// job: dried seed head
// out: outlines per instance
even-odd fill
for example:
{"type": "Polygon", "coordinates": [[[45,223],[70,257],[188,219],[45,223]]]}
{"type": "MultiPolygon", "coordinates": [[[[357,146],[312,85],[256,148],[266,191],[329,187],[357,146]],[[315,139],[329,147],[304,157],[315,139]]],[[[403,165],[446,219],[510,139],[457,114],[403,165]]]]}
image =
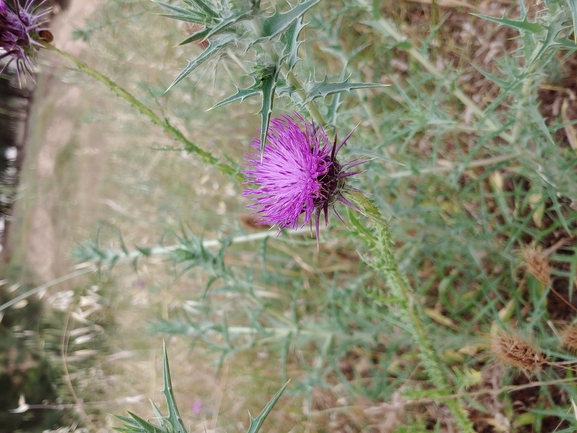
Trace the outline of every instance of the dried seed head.
{"type": "Polygon", "coordinates": [[[538,371],[547,361],[545,355],[531,343],[515,335],[498,335],[491,338],[491,350],[498,360],[504,364],[532,372],[538,371]]]}
{"type": "Polygon", "coordinates": [[[564,329],[561,333],[561,342],[564,347],[573,352],[577,352],[577,324],[573,324],[564,329]]]}
{"type": "Polygon", "coordinates": [[[539,251],[532,247],[528,247],[523,250],[523,255],[527,270],[533,276],[548,287],[551,287],[550,270],[548,259],[542,255],[539,251]]]}

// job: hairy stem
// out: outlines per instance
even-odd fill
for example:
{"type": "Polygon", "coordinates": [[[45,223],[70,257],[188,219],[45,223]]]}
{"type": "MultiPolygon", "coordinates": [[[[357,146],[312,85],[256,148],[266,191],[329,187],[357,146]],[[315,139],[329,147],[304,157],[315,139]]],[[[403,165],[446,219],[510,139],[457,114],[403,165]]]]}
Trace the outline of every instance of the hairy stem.
{"type": "Polygon", "coordinates": [[[78,70],[87,74],[108,87],[117,95],[127,101],[142,114],[150,119],[152,123],[160,127],[169,134],[176,140],[183,144],[186,151],[199,157],[203,163],[216,167],[223,173],[236,179],[239,183],[243,183],[244,177],[238,168],[222,162],[210,153],[202,149],[190,140],[177,128],[170,124],[168,120],[161,118],[128,91],[75,57],[67,53],[60,50],[52,45],[45,43],[44,46],[74,64],[78,70]]]}
{"type": "MultiPolygon", "coordinates": [[[[180,243],[175,245],[154,247],[146,250],[143,249],[130,251],[116,250],[100,250],[97,246],[91,247],[94,256],[89,258],[84,257],[85,263],[101,265],[107,265],[114,264],[125,261],[133,261],[137,259],[152,256],[168,256],[183,247],[180,243]]],[[[228,240],[228,244],[235,244],[258,241],[272,237],[278,237],[277,231],[267,231],[246,235],[242,235],[234,237],[228,240]]],[[[223,240],[214,239],[209,240],[203,240],[201,243],[203,248],[216,247],[222,245],[223,240]]],[[[298,235],[311,233],[309,228],[294,230],[285,229],[281,234],[288,235],[298,235]]]]}
{"type": "Polygon", "coordinates": [[[520,136],[522,130],[524,126],[523,119],[525,113],[524,106],[530,98],[531,94],[531,88],[533,84],[532,73],[535,68],[537,64],[536,62],[526,73],[527,77],[523,83],[522,91],[521,92],[521,97],[518,104],[517,111],[515,118],[515,124],[512,131],[512,144],[516,143],[520,136]]]}
{"type": "MultiPolygon", "coordinates": [[[[399,301],[400,308],[396,310],[396,314],[406,325],[419,349],[419,357],[432,383],[444,395],[452,394],[452,388],[430,339],[421,320],[422,315],[417,306],[411,286],[400,270],[393,252],[393,243],[389,233],[388,224],[381,218],[377,219],[375,235],[368,231],[362,234],[371,249],[372,257],[364,258],[368,263],[386,278],[389,287],[392,293],[399,301]]],[[[473,433],[473,426],[463,405],[461,400],[457,399],[445,401],[446,406],[451,412],[461,433],[473,433]]],[[[373,214],[376,208],[371,207],[364,207],[368,215],[373,214]]]]}

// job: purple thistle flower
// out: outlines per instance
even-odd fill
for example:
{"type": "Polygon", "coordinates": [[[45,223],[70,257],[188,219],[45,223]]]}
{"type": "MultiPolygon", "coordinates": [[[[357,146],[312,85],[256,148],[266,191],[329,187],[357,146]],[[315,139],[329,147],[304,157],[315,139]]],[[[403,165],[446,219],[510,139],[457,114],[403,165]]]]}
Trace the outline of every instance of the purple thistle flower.
{"type": "Polygon", "coordinates": [[[46,20],[46,16],[50,13],[50,9],[45,9],[37,12],[38,8],[45,2],[43,0],[38,6],[33,7],[33,0],[28,0],[24,6],[20,6],[17,0],[13,0],[13,7],[9,7],[6,0],[0,0],[0,49],[4,51],[0,55],[0,59],[7,57],[9,58],[8,62],[0,69],[0,74],[11,63],[15,61],[19,80],[21,84],[21,77],[26,73],[33,77],[33,69],[36,65],[35,59],[37,52],[42,46],[39,40],[45,40],[50,42],[51,35],[46,27],[42,27],[46,20]]]}
{"type": "MultiPolygon", "coordinates": [[[[318,242],[321,213],[324,213],[325,224],[328,225],[329,209],[343,223],[343,219],[332,205],[337,201],[356,209],[342,194],[346,186],[346,178],[359,173],[346,171],[365,162],[357,160],[341,166],[335,156],[351,135],[352,131],[337,146],[337,139],[331,144],[324,130],[313,123],[309,123],[295,112],[294,116],[285,116],[271,120],[263,155],[259,153],[246,153],[245,159],[249,168],[243,172],[247,177],[246,184],[257,184],[257,189],[246,189],[242,195],[255,201],[247,207],[255,210],[254,214],[258,214],[257,223],[275,225],[279,226],[279,233],[285,228],[298,229],[300,216],[303,215],[301,227],[312,221],[314,213],[317,242],[318,242]]],[[[252,146],[258,151],[260,147],[260,139],[254,138],[252,146]]]]}

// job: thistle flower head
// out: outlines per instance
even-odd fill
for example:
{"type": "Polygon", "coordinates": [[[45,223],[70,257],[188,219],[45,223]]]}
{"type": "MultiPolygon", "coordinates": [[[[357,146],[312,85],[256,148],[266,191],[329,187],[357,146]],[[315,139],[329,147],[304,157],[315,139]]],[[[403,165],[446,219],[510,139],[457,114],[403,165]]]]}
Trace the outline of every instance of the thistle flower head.
{"type": "Polygon", "coordinates": [[[12,6],[8,5],[7,0],[0,0],[0,51],[0,59],[8,57],[8,61],[0,70],[0,74],[10,63],[15,62],[20,82],[23,74],[28,73],[31,77],[36,64],[35,60],[37,52],[43,45],[38,41],[45,39],[45,35],[49,35],[48,29],[43,26],[50,11],[49,9],[38,10],[44,1],[37,6],[33,6],[33,0],[27,0],[24,6],[20,6],[17,0],[12,0],[12,6]]]}
{"type": "MultiPolygon", "coordinates": [[[[342,194],[346,186],[346,178],[358,173],[346,171],[366,161],[355,161],[341,166],[335,157],[351,135],[352,131],[337,145],[336,137],[332,146],[323,128],[306,121],[296,113],[292,116],[285,116],[271,120],[263,155],[256,153],[247,153],[245,158],[249,169],[243,171],[247,177],[246,184],[257,184],[256,189],[247,189],[242,193],[255,202],[248,206],[258,215],[257,222],[261,224],[277,225],[280,231],[285,228],[296,229],[312,222],[314,216],[318,242],[320,215],[324,213],[325,224],[328,225],[329,209],[342,222],[342,218],[332,205],[338,201],[350,207],[355,208],[342,194]],[[298,222],[302,214],[302,223],[298,222]]],[[[254,139],[253,146],[257,152],[260,148],[260,139],[254,139]]]]}

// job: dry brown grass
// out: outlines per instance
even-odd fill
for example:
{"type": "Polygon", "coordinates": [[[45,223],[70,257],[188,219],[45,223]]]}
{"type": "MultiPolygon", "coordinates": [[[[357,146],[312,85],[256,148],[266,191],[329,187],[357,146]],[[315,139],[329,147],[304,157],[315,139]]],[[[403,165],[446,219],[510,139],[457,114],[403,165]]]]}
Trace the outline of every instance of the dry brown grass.
{"type": "Polygon", "coordinates": [[[531,247],[528,247],[523,250],[523,256],[527,270],[531,275],[548,287],[551,287],[551,271],[548,260],[542,253],[531,247]]]}
{"type": "Polygon", "coordinates": [[[561,331],[560,336],[562,345],[566,348],[574,353],[577,352],[577,327],[575,324],[571,324],[561,331]]]}

